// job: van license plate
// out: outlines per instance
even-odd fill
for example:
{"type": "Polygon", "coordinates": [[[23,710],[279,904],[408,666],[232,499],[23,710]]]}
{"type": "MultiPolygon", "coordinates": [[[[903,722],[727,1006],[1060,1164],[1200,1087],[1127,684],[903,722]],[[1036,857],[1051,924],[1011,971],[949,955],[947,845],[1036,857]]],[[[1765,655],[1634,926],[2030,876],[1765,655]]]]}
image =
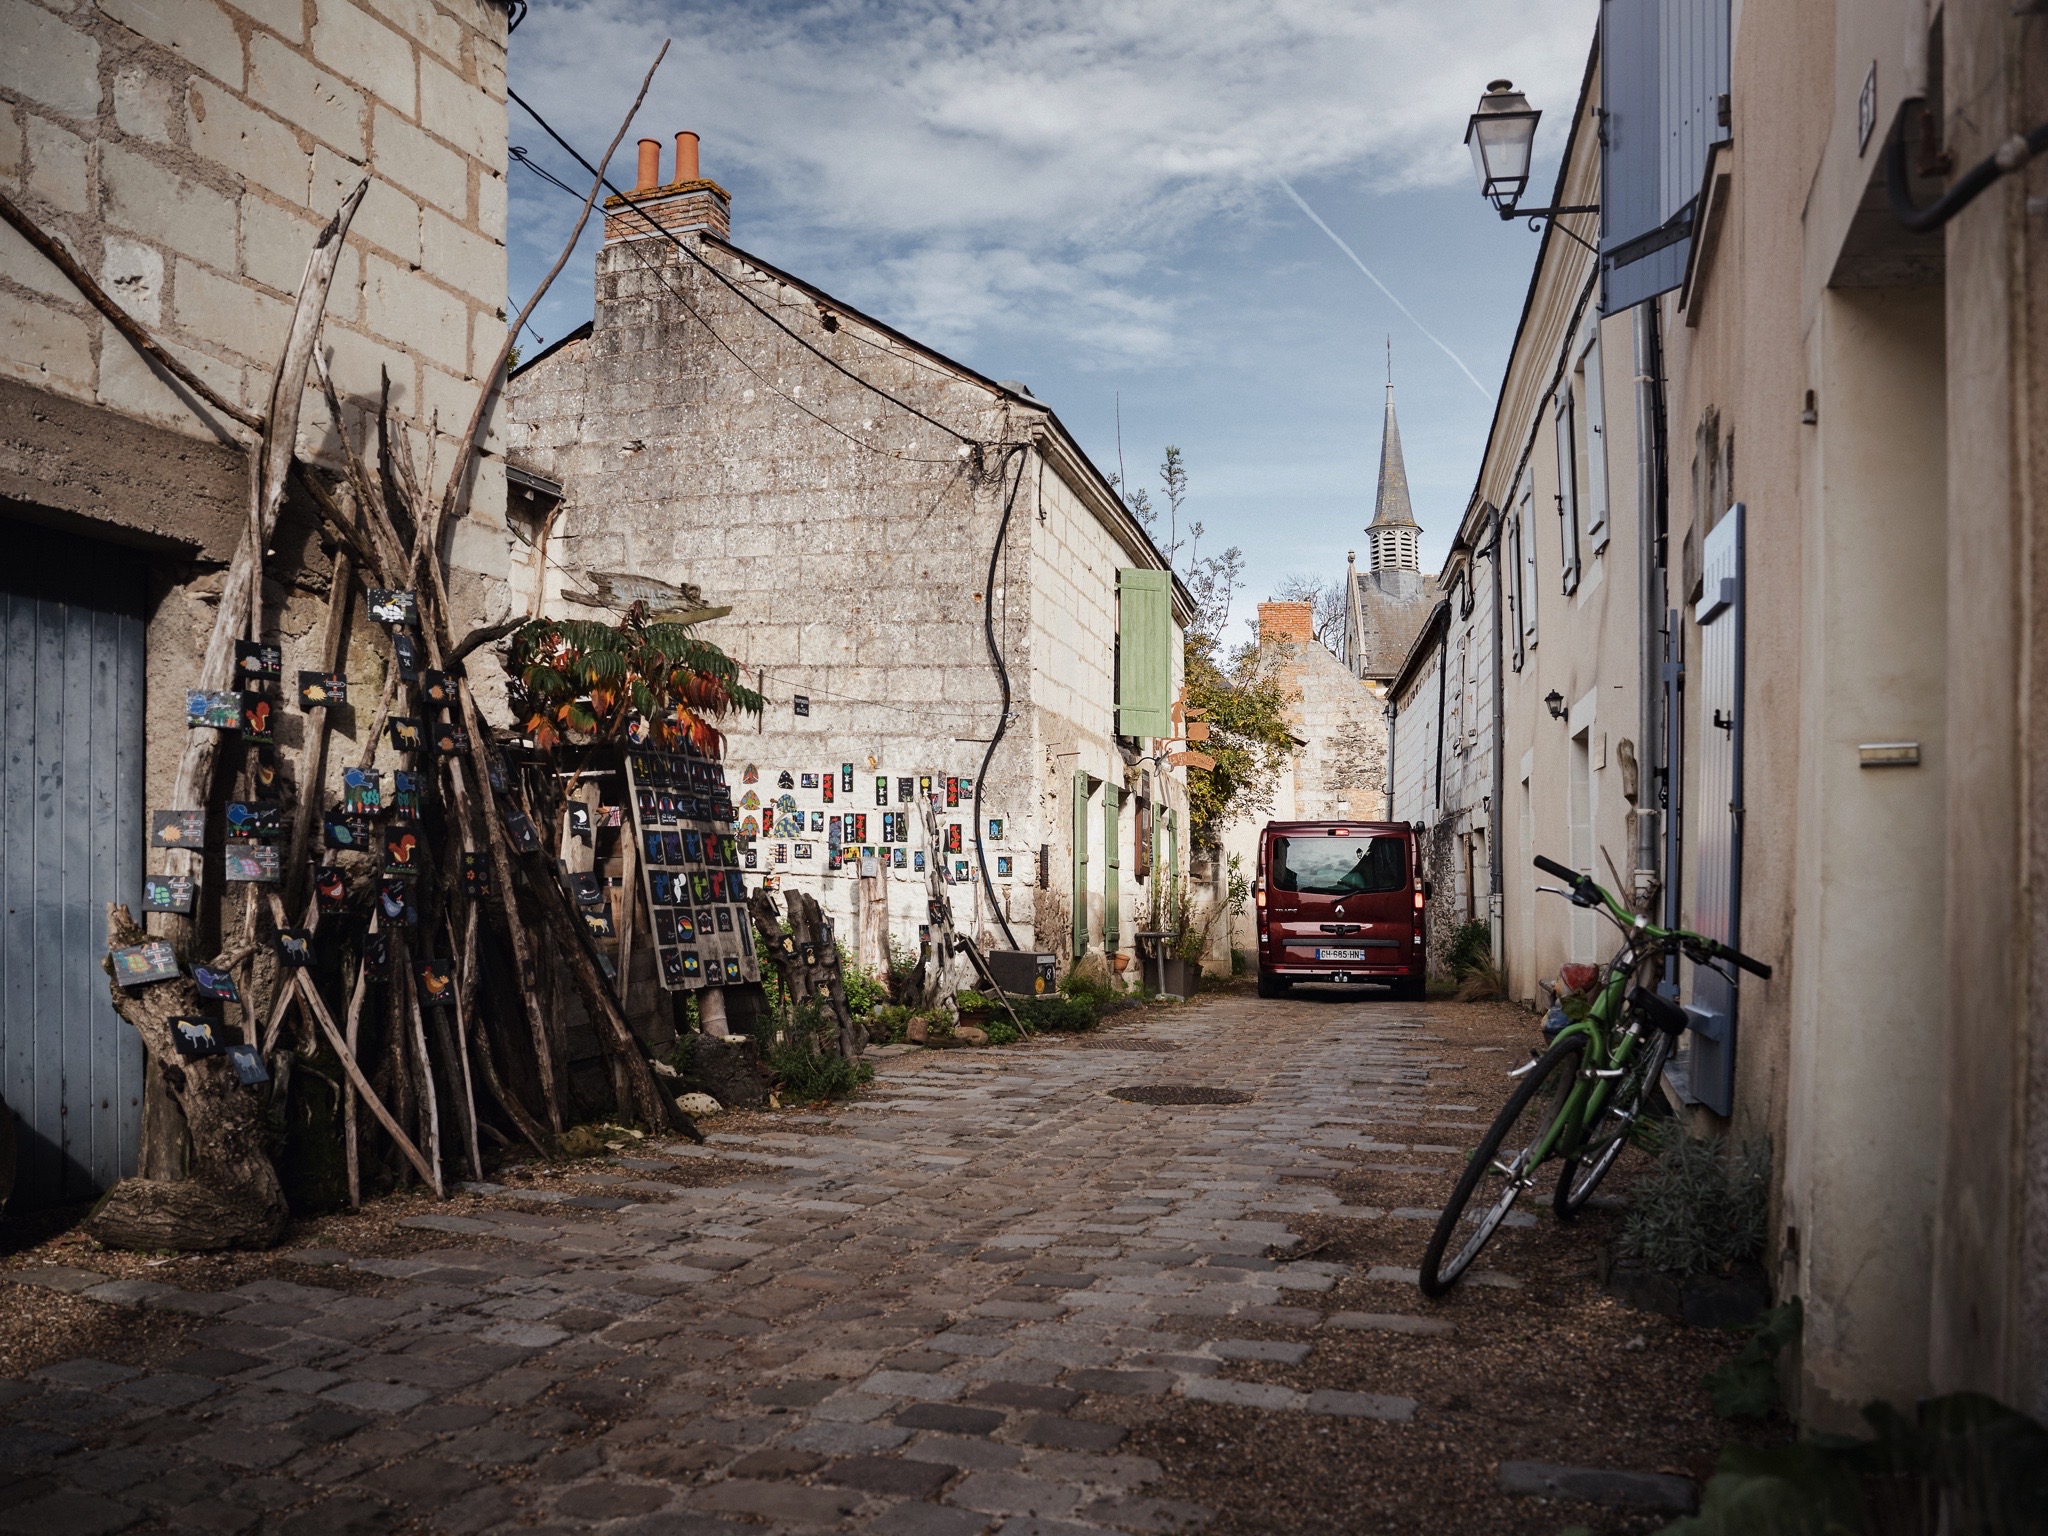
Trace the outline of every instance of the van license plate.
{"type": "Polygon", "coordinates": [[[1316,953],[1317,961],[1363,961],[1366,957],[1366,952],[1360,948],[1317,948],[1316,953]]]}

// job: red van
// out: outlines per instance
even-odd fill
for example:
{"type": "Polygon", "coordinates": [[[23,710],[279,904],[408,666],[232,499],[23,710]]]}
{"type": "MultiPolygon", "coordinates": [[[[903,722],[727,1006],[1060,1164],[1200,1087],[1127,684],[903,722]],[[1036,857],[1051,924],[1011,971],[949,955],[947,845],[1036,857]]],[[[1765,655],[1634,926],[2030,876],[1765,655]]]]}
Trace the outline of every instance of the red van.
{"type": "Polygon", "coordinates": [[[1258,996],[1282,997],[1294,982],[1378,983],[1390,985],[1397,998],[1420,999],[1425,995],[1426,966],[1424,908],[1428,890],[1420,876],[1412,828],[1400,823],[1311,821],[1269,823],[1262,832],[1254,891],[1258,932],[1258,996]]]}

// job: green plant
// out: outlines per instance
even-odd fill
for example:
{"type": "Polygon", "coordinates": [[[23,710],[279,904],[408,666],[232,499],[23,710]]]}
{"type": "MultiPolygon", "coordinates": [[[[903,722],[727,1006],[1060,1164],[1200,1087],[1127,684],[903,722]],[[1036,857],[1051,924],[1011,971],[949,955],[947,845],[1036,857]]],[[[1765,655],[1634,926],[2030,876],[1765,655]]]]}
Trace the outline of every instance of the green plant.
{"type": "Polygon", "coordinates": [[[989,1017],[981,1026],[991,1045],[1005,1045],[1014,1044],[1024,1038],[1024,1032],[1006,1017],[989,1017]]]}
{"type": "Polygon", "coordinates": [[[2048,1432],[2038,1422],[1982,1394],[1960,1393],[1922,1401],[1911,1420],[1888,1403],[1872,1403],[1862,1411],[1873,1437],[1815,1436],[1786,1447],[1727,1446],[1706,1489],[1699,1514],[1665,1526],[1663,1536],[1937,1536],[2014,1536],[2039,1529],[2039,1513],[2048,1507],[2048,1432]]]}
{"type": "Polygon", "coordinates": [[[1228,856],[1225,906],[1234,915],[1243,915],[1251,892],[1251,881],[1243,872],[1241,855],[1232,854],[1228,856]]]}
{"type": "Polygon", "coordinates": [[[1734,1264],[1755,1259],[1762,1252],[1767,1228],[1770,1162],[1768,1143],[1748,1138],[1736,1144],[1695,1137],[1675,1128],[1656,1133],[1657,1161],[1651,1173],[1636,1184],[1615,1249],[1623,1259],[1680,1276],[1725,1271],[1734,1264]]]}
{"type": "Polygon", "coordinates": [[[635,602],[616,626],[591,620],[537,619],[516,630],[509,641],[508,668],[512,678],[511,701],[521,724],[541,750],[552,750],[571,733],[587,742],[628,740],[637,723],[656,747],[686,742],[708,755],[718,755],[723,739],[712,722],[736,710],[759,713],[763,699],[741,681],[737,665],[717,646],[697,638],[686,624],[653,622],[647,603],[635,602]]]}
{"type": "Polygon", "coordinates": [[[956,991],[953,999],[956,1011],[962,1014],[986,1013],[992,1011],[995,1006],[993,999],[988,995],[974,989],[961,989],[956,991]]]}
{"type": "Polygon", "coordinates": [[[798,1007],[787,1037],[774,1043],[763,1054],[785,1097],[802,1103],[844,1097],[875,1076],[871,1065],[849,1061],[827,1047],[836,1038],[836,1028],[817,999],[810,999],[798,1007]]]}
{"type": "Polygon", "coordinates": [[[1461,982],[1481,965],[1491,966],[1492,935],[1490,922],[1483,920],[1475,920],[1461,925],[1454,932],[1446,952],[1445,967],[1452,979],[1461,982]]]}
{"type": "Polygon", "coordinates": [[[878,1006],[887,1004],[892,996],[887,980],[872,976],[857,965],[845,946],[841,945],[841,981],[848,1007],[854,1017],[859,1018],[878,1006]]]}
{"type": "Polygon", "coordinates": [[[1765,1418],[1780,1404],[1781,1394],[1776,1363],[1780,1353],[1800,1336],[1804,1320],[1800,1299],[1795,1297],[1768,1311],[1745,1330],[1750,1337],[1734,1359],[1706,1376],[1715,1414],[1724,1418],[1765,1418]]]}
{"type": "Polygon", "coordinates": [[[1069,994],[1049,995],[1015,1001],[1013,1005],[1021,1022],[1031,1031],[1070,1032],[1084,1032],[1095,1027],[1103,1011],[1087,997],[1069,994]]]}

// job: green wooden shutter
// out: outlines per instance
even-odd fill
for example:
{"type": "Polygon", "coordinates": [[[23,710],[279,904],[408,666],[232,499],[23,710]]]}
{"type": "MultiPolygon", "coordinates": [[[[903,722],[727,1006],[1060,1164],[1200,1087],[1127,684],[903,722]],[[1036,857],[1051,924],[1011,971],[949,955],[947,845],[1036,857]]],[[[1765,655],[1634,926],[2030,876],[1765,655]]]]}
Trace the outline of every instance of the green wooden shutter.
{"type": "Polygon", "coordinates": [[[1177,811],[1169,807],[1164,813],[1165,819],[1168,877],[1170,883],[1179,881],[1179,851],[1177,831],[1177,811]]]}
{"type": "Polygon", "coordinates": [[[1120,948],[1120,878],[1119,813],[1121,793],[1117,786],[1111,784],[1104,787],[1103,830],[1105,848],[1104,905],[1103,927],[1106,951],[1113,954],[1120,948]]]}
{"type": "Polygon", "coordinates": [[[1082,770],[1076,770],[1073,776],[1072,799],[1072,958],[1077,962],[1087,953],[1089,928],[1088,911],[1088,774],[1082,770]]]}
{"type": "Polygon", "coordinates": [[[1119,568],[1117,733],[1128,737],[1149,738],[1171,736],[1172,674],[1172,597],[1170,572],[1139,568],[1119,568]]]}

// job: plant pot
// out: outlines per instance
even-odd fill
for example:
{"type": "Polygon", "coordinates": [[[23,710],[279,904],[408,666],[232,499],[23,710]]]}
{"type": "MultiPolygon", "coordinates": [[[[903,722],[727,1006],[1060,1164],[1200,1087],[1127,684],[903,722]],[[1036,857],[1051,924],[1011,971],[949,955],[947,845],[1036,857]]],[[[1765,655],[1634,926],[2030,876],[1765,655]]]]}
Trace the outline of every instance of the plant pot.
{"type": "Polygon", "coordinates": [[[1130,967],[1131,957],[1127,954],[1119,952],[1112,955],[1111,961],[1114,970],[1118,975],[1123,973],[1130,967]]]}
{"type": "Polygon", "coordinates": [[[1169,957],[1158,963],[1162,994],[1185,998],[1194,995],[1202,977],[1199,962],[1169,957]]]}

